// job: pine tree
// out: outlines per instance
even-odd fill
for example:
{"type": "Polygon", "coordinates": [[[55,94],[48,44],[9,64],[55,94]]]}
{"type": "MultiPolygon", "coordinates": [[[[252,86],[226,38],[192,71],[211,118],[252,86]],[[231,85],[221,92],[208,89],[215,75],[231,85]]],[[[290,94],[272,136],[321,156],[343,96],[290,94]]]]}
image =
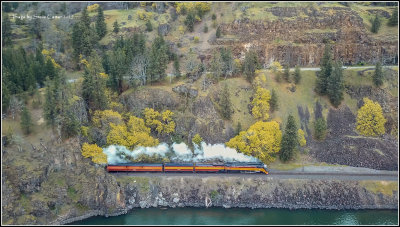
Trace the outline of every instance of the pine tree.
{"type": "Polygon", "coordinates": [[[154,39],[151,49],[149,58],[150,57],[148,69],[148,73],[150,77],[151,82],[159,80],[164,78],[165,76],[165,71],[167,67],[168,61],[167,46],[162,36],[159,36],[154,39]]]}
{"type": "Polygon", "coordinates": [[[153,27],[150,20],[149,19],[146,23],[146,31],[149,32],[153,31],[153,27]]]}
{"type": "Polygon", "coordinates": [[[375,71],[373,76],[373,80],[374,84],[376,87],[380,87],[383,83],[383,77],[382,66],[380,62],[378,61],[376,65],[375,71]]]}
{"type": "Polygon", "coordinates": [[[331,103],[336,107],[338,107],[343,99],[344,86],[343,75],[343,71],[341,62],[339,61],[334,64],[334,68],[331,74],[331,75],[328,79],[327,93],[331,103]]]}
{"type": "Polygon", "coordinates": [[[272,92],[270,102],[270,108],[271,112],[273,112],[277,110],[278,110],[279,107],[277,94],[276,95],[275,89],[272,89],[272,92]]]}
{"type": "Polygon", "coordinates": [[[297,134],[298,130],[295,122],[295,118],[290,114],[288,118],[286,126],[285,131],[282,137],[281,148],[279,156],[281,160],[285,162],[290,160],[294,157],[295,149],[298,143],[298,136],[297,134]]]}
{"type": "Polygon", "coordinates": [[[181,76],[180,67],[179,58],[177,55],[174,61],[174,69],[175,77],[180,78],[181,76]]]}
{"type": "Polygon", "coordinates": [[[94,55],[89,58],[89,64],[85,68],[84,79],[82,83],[82,96],[86,103],[88,109],[95,110],[102,110],[107,108],[107,102],[105,94],[106,84],[104,77],[104,70],[101,63],[100,57],[94,51],[94,55]]]}
{"type": "Polygon", "coordinates": [[[119,25],[117,21],[116,20],[113,24],[113,29],[114,27],[113,31],[114,33],[118,33],[119,31],[119,25]]]}
{"type": "Polygon", "coordinates": [[[125,53],[122,48],[118,48],[117,50],[112,51],[112,53],[110,59],[110,67],[109,84],[110,86],[113,90],[118,92],[118,94],[121,94],[122,92],[123,75],[126,73],[127,69],[128,63],[126,59],[125,53]]]}
{"type": "Polygon", "coordinates": [[[328,79],[331,74],[332,70],[332,56],[330,48],[330,45],[326,42],[325,49],[323,56],[321,60],[321,69],[317,74],[316,88],[316,92],[320,94],[320,95],[324,95],[327,94],[327,89],[328,79]]]}
{"type": "Polygon", "coordinates": [[[389,20],[388,23],[389,26],[394,26],[398,25],[398,7],[396,7],[389,20]]]}
{"type": "Polygon", "coordinates": [[[320,140],[324,138],[325,136],[327,127],[325,119],[322,117],[318,118],[317,118],[314,123],[314,135],[315,139],[320,140]]]}
{"type": "Polygon", "coordinates": [[[291,82],[289,81],[290,75],[289,66],[287,63],[284,67],[284,72],[283,77],[286,81],[287,82],[291,82]]]}
{"type": "Polygon", "coordinates": [[[48,76],[46,79],[45,86],[46,90],[45,95],[45,102],[43,106],[44,117],[47,123],[47,125],[54,126],[55,124],[55,119],[57,115],[56,110],[56,103],[54,90],[54,86],[51,80],[50,80],[48,76]]]}
{"type": "Polygon", "coordinates": [[[257,53],[253,50],[250,50],[250,51],[246,53],[243,66],[243,71],[246,76],[247,81],[252,82],[255,76],[255,70],[259,69],[260,68],[260,64],[259,62],[257,53]]]}
{"type": "Polygon", "coordinates": [[[232,104],[230,98],[229,90],[228,89],[227,84],[225,84],[223,89],[220,95],[220,105],[223,118],[229,120],[231,119],[232,109],[232,104]]]}
{"type": "Polygon", "coordinates": [[[242,131],[242,127],[240,122],[238,122],[235,132],[235,135],[240,135],[238,134],[242,131]]]}
{"type": "Polygon", "coordinates": [[[98,13],[96,23],[96,30],[100,40],[102,38],[106,35],[107,32],[107,29],[104,16],[103,10],[101,6],[99,6],[98,9],[98,13]]]}
{"type": "Polygon", "coordinates": [[[20,124],[24,134],[27,135],[31,133],[33,128],[32,118],[31,120],[31,115],[27,107],[25,106],[24,105],[21,115],[21,120],[20,124]]]}
{"type": "Polygon", "coordinates": [[[219,26],[216,31],[216,38],[220,38],[221,36],[221,31],[219,26]]]}
{"type": "Polygon", "coordinates": [[[381,23],[379,18],[377,14],[376,14],[375,18],[372,22],[371,32],[376,33],[378,33],[379,29],[380,29],[381,23]]]}
{"type": "Polygon", "coordinates": [[[301,76],[300,67],[298,66],[295,67],[294,80],[295,84],[299,84],[301,80],[301,76]]]}
{"type": "Polygon", "coordinates": [[[189,12],[185,19],[184,23],[187,27],[189,32],[193,32],[194,31],[194,27],[195,21],[196,21],[194,12],[189,12]]]}

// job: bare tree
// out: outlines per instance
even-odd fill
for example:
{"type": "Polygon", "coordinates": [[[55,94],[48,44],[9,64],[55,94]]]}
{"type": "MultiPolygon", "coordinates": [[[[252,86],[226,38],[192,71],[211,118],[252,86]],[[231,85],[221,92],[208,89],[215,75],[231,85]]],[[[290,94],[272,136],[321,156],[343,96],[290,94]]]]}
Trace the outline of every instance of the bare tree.
{"type": "Polygon", "coordinates": [[[145,54],[141,55],[139,55],[135,56],[131,64],[131,66],[129,72],[129,79],[131,84],[135,83],[134,82],[134,80],[136,80],[140,81],[140,84],[141,86],[146,85],[147,81],[147,69],[149,64],[149,60],[147,55],[145,54]]]}
{"type": "Polygon", "coordinates": [[[23,102],[14,95],[13,95],[10,100],[9,109],[10,112],[12,116],[13,121],[14,120],[17,113],[21,112],[23,106],[23,102]]]}

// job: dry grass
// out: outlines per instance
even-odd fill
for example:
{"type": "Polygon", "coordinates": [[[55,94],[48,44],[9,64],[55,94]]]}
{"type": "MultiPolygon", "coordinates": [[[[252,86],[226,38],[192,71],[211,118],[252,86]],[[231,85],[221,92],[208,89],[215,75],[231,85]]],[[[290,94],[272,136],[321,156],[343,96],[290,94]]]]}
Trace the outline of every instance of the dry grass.
{"type": "Polygon", "coordinates": [[[384,195],[388,196],[392,196],[394,192],[398,191],[398,184],[397,182],[381,181],[361,181],[360,184],[363,187],[367,190],[376,194],[382,193],[384,195]]]}

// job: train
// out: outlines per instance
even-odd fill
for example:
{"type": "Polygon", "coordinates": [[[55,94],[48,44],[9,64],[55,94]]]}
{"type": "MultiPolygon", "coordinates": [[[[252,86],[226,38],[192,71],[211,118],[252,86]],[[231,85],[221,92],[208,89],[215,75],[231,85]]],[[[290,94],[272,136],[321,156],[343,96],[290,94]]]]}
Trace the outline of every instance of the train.
{"type": "Polygon", "coordinates": [[[173,172],[204,173],[260,173],[269,174],[267,167],[268,166],[261,162],[226,162],[224,163],[126,163],[115,165],[107,165],[106,168],[108,172],[162,172],[164,173],[173,172]]]}

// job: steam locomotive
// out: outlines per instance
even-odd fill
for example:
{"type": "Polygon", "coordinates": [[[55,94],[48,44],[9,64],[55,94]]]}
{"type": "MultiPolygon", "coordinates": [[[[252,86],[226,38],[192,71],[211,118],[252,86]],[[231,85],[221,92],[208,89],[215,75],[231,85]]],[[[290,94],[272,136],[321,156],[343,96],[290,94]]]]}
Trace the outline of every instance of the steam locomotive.
{"type": "Polygon", "coordinates": [[[107,165],[106,169],[109,172],[166,172],[181,172],[204,173],[261,173],[268,174],[267,165],[261,162],[228,162],[224,163],[159,163],[155,164],[143,163],[127,163],[115,165],[107,165]]]}

